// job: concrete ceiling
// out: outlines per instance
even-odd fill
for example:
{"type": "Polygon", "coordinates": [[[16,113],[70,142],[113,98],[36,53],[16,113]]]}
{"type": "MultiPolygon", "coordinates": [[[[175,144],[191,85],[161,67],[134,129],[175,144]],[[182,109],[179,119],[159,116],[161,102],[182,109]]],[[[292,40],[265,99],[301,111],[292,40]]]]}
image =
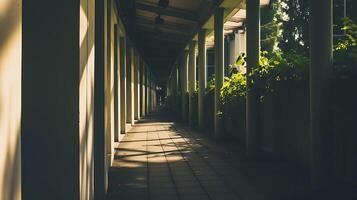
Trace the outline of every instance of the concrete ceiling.
{"type": "Polygon", "coordinates": [[[197,31],[209,18],[212,14],[214,9],[224,0],[169,0],[169,5],[165,8],[158,6],[159,0],[118,0],[119,11],[126,27],[132,40],[147,63],[153,71],[158,81],[165,82],[174,63],[188,42],[193,38],[197,31]],[[154,23],[159,14],[163,20],[162,24],[154,23]]]}
{"type": "MultiPolygon", "coordinates": [[[[178,57],[190,40],[196,38],[198,29],[203,27],[209,30],[208,34],[207,41],[211,40],[213,25],[213,13],[216,7],[221,7],[225,8],[225,20],[226,18],[225,30],[229,32],[237,26],[241,26],[245,13],[239,12],[240,10],[245,9],[245,0],[169,0],[169,4],[166,8],[158,6],[160,0],[117,0],[120,16],[131,38],[130,39],[135,44],[142,56],[154,73],[159,82],[164,83],[167,79],[171,69],[178,57]],[[163,20],[162,24],[154,23],[159,14],[163,20]]],[[[270,0],[261,0],[263,3],[270,0]]]]}

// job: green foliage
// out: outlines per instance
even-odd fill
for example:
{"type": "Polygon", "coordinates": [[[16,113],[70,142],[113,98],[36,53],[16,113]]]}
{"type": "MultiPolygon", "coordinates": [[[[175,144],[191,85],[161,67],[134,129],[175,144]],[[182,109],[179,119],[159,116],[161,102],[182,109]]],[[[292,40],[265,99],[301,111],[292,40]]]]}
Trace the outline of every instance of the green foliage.
{"type": "Polygon", "coordinates": [[[220,96],[224,105],[225,104],[231,103],[235,101],[240,101],[245,98],[246,94],[246,77],[244,74],[240,73],[234,73],[229,77],[225,77],[223,86],[220,92],[220,96]]]}
{"type": "Polygon", "coordinates": [[[205,92],[206,94],[209,93],[213,93],[215,89],[215,79],[214,74],[211,79],[207,82],[207,87],[205,92]]]}
{"type": "Polygon", "coordinates": [[[278,52],[274,52],[269,54],[268,52],[262,52],[260,59],[259,67],[252,70],[252,71],[249,75],[252,81],[252,89],[257,89],[261,96],[261,101],[266,94],[273,92],[282,84],[288,81],[300,81],[307,78],[308,72],[308,58],[302,55],[295,52],[284,53],[278,52]]]}
{"type": "Polygon", "coordinates": [[[342,30],[346,32],[345,37],[344,37],[338,40],[337,44],[334,47],[334,67],[335,75],[340,78],[346,78],[351,76],[355,76],[357,73],[357,25],[355,22],[348,18],[343,18],[342,21],[343,26],[342,30]]]}
{"type": "Polygon", "coordinates": [[[261,47],[262,49],[270,52],[276,50],[280,41],[281,41],[282,37],[282,23],[278,21],[279,16],[281,12],[281,2],[280,4],[278,0],[271,0],[271,5],[266,7],[261,8],[262,15],[261,16],[261,47]]]}
{"type": "Polygon", "coordinates": [[[241,69],[245,67],[246,59],[245,53],[243,53],[238,55],[234,64],[229,66],[228,71],[228,73],[231,77],[231,75],[236,73],[240,73],[241,69]]]}
{"type": "Polygon", "coordinates": [[[246,84],[246,76],[245,74],[240,72],[240,68],[245,67],[246,62],[246,58],[244,53],[237,56],[236,62],[232,65],[230,67],[229,77],[224,77],[224,83],[222,89],[221,87],[220,96],[221,100],[224,105],[229,105],[243,101],[245,98],[247,89],[246,84]]]}
{"type": "Polygon", "coordinates": [[[310,11],[309,0],[273,0],[277,5],[276,14],[276,21],[281,24],[281,39],[278,46],[281,51],[286,52],[293,50],[301,54],[308,55],[309,49],[309,19],[310,11]]]}

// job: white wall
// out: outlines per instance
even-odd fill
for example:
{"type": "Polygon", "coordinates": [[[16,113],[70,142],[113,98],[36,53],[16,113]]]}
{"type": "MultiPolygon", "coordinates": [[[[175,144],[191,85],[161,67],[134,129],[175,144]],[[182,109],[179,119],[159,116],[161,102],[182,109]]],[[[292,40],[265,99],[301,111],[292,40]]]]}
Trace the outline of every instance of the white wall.
{"type": "MultiPolygon", "coordinates": [[[[246,32],[242,33],[239,32],[235,34],[234,47],[234,59],[236,59],[237,55],[241,54],[242,53],[246,53],[246,32]]],[[[244,67],[243,67],[239,69],[239,70],[244,73],[246,72],[246,68],[244,67]]]]}
{"type": "Polygon", "coordinates": [[[236,49],[237,54],[242,53],[246,53],[246,34],[245,32],[243,33],[236,33],[235,37],[236,49]]]}
{"type": "Polygon", "coordinates": [[[246,53],[246,34],[244,33],[235,33],[235,35],[234,39],[229,42],[229,53],[230,51],[229,60],[229,64],[234,64],[234,63],[236,59],[238,54],[245,53],[246,53]]]}

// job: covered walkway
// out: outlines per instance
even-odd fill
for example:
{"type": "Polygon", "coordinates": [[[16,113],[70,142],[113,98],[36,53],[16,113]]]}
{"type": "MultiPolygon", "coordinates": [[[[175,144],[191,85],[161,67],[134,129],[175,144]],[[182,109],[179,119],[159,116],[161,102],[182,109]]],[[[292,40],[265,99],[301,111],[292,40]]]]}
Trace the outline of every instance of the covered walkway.
{"type": "Polygon", "coordinates": [[[165,200],[187,199],[198,200],[227,200],[284,199],[338,199],[342,194],[346,200],[357,198],[350,189],[342,185],[332,190],[326,188],[322,191],[312,193],[309,188],[309,182],[307,172],[277,157],[264,155],[259,159],[252,160],[243,155],[243,150],[227,142],[219,142],[209,139],[205,133],[196,131],[186,125],[174,121],[165,110],[160,109],[133,126],[117,147],[113,164],[109,173],[109,192],[108,199],[119,199],[142,200],[146,199],[165,200]]]}
{"type": "MultiPolygon", "coordinates": [[[[357,29],[352,43],[355,54],[350,55],[348,50],[342,55],[352,57],[350,63],[340,62],[341,74],[336,74],[333,52],[334,27],[333,8],[334,0],[308,0],[308,28],[304,33],[309,44],[304,54],[293,54],[296,49],[292,49],[282,57],[278,49],[270,60],[264,54],[263,37],[282,33],[276,26],[272,34],[264,33],[262,21],[276,22],[272,14],[269,20],[263,20],[281,0],[62,0],[58,1],[40,0],[0,0],[0,200],[122,200],[148,199],[153,200],[190,199],[245,200],[268,199],[274,200],[305,199],[357,199],[357,137],[355,123],[357,108],[356,86],[357,82],[357,29]],[[345,69],[348,63],[352,68],[351,72],[345,69]],[[222,95],[227,87],[230,95],[222,95]],[[277,86],[273,93],[271,85],[277,86]]],[[[285,31],[297,37],[301,32],[290,28],[285,31]]],[[[280,14],[282,7],[273,11],[280,14]]]]}

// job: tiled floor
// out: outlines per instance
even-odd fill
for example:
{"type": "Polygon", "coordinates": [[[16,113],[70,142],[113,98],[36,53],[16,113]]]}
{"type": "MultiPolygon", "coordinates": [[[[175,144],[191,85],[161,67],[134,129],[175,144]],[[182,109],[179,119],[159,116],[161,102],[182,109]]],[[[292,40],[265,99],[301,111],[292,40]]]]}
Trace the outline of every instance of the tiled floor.
{"type": "Polygon", "coordinates": [[[115,160],[111,169],[108,199],[141,200],[149,199],[154,200],[226,200],[285,199],[309,199],[308,191],[307,176],[300,170],[286,163],[273,158],[262,159],[258,162],[246,159],[242,154],[212,140],[186,126],[168,121],[162,114],[157,113],[138,124],[133,126],[129,133],[125,136],[116,150],[115,160]]]}

